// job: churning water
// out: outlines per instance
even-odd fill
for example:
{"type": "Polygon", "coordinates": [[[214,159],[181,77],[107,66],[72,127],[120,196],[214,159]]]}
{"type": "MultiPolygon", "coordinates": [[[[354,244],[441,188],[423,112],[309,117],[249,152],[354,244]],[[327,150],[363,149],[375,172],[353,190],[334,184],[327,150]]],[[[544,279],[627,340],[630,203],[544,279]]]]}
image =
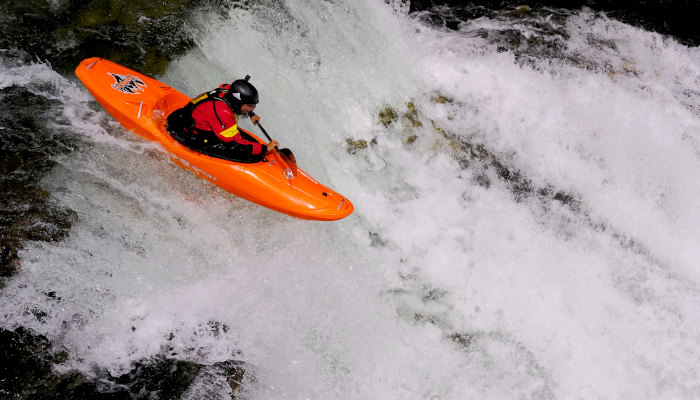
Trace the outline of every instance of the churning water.
{"type": "MultiPolygon", "coordinates": [[[[58,165],[41,181],[56,202],[78,213],[68,237],[57,243],[32,243],[21,253],[22,267],[0,293],[3,327],[28,326],[69,351],[64,367],[90,372],[96,367],[123,374],[133,362],[161,355],[208,365],[227,360],[243,360],[248,376],[241,396],[251,399],[688,399],[700,398],[700,50],[590,12],[547,12],[465,21],[456,32],[429,25],[421,14],[407,16],[401,5],[374,1],[324,1],[310,8],[304,0],[288,0],[232,10],[228,16],[202,14],[193,35],[197,48],[172,63],[160,79],[191,96],[250,73],[262,97],[257,111],[271,136],[295,151],[300,167],[353,201],[356,212],[342,221],[330,223],[296,220],[241,200],[177,167],[156,147],[125,131],[95,104],[77,79],[61,77],[46,64],[2,65],[0,87],[21,86],[55,100],[60,113],[53,125],[76,134],[76,150],[54,158],[58,165]]],[[[202,373],[187,393],[188,398],[226,398],[232,390],[213,369],[202,373]]]]}

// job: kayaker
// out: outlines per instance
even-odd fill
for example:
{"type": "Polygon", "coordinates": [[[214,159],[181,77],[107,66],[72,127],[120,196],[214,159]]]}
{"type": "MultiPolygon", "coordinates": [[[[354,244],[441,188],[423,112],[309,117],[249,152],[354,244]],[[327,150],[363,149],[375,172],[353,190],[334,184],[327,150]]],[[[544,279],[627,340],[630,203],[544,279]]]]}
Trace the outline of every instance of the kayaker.
{"type": "Polygon", "coordinates": [[[253,111],[259,101],[257,89],[249,81],[250,75],[243,79],[239,79],[230,84],[223,84],[211,91],[195,97],[184,107],[173,112],[168,118],[168,130],[174,137],[187,146],[205,154],[237,161],[254,162],[262,160],[269,149],[278,146],[277,142],[273,140],[266,144],[258,142],[255,138],[238,128],[239,117],[249,117],[255,125],[261,120],[253,111]]]}

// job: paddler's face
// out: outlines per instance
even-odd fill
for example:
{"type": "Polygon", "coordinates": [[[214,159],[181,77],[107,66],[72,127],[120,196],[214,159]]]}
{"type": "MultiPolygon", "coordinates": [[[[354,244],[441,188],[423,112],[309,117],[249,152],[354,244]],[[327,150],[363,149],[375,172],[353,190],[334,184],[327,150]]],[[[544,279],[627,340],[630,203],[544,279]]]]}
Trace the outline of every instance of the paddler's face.
{"type": "Polygon", "coordinates": [[[243,104],[241,107],[241,115],[246,115],[255,109],[256,105],[254,104],[243,104]]]}

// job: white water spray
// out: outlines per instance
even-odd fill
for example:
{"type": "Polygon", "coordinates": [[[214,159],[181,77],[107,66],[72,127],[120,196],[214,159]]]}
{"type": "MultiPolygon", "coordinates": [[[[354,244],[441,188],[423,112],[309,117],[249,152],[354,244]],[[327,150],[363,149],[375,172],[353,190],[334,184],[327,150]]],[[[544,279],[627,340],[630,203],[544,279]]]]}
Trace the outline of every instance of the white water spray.
{"type": "MultiPolygon", "coordinates": [[[[89,371],[94,364],[120,374],[133,362],[159,354],[209,364],[237,358],[258,380],[245,385],[246,398],[386,399],[623,398],[697,398],[700,392],[696,352],[700,351],[698,277],[700,134],[700,53],[655,35],[585,12],[566,20],[568,58],[525,63],[466,32],[479,28],[498,29],[500,22],[481,19],[465,25],[462,32],[444,32],[425,27],[380,3],[323,2],[316,7],[292,0],[230,11],[229,19],[197,38],[198,48],[173,64],[162,80],[192,95],[249,73],[262,95],[258,113],[273,137],[293,149],[302,168],[351,199],[357,208],[352,217],[333,223],[299,221],[240,200],[176,167],[153,147],[118,129],[79,101],[64,100],[75,127],[96,142],[87,152],[70,154],[44,181],[56,200],[79,213],[68,239],[58,244],[31,244],[22,254],[22,270],[0,294],[5,326],[27,325],[69,349],[67,366],[89,371]],[[486,161],[460,166],[461,142],[481,146],[509,170],[521,172],[535,191],[521,199],[486,161]],[[576,207],[535,193],[548,187],[574,196],[576,207]],[[388,105],[399,114],[394,122],[384,127],[378,115],[388,105]],[[370,144],[347,152],[346,139],[370,144]],[[46,312],[39,320],[31,309],[46,312]]],[[[229,389],[202,378],[190,391],[191,398],[225,396],[229,389]]]]}

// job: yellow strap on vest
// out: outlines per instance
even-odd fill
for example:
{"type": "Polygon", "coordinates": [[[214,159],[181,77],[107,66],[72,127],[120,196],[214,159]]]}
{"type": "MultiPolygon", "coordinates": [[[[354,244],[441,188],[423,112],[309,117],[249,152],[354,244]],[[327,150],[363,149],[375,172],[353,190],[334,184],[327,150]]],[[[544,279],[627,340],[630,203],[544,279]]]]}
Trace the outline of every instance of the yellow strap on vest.
{"type": "Polygon", "coordinates": [[[191,103],[196,104],[203,100],[204,100],[209,97],[209,93],[207,92],[208,93],[204,93],[197,97],[191,100],[191,103]]]}
{"type": "Polygon", "coordinates": [[[221,136],[228,138],[230,138],[240,133],[238,129],[237,124],[233,125],[227,129],[221,132],[220,133],[221,136]]]}

